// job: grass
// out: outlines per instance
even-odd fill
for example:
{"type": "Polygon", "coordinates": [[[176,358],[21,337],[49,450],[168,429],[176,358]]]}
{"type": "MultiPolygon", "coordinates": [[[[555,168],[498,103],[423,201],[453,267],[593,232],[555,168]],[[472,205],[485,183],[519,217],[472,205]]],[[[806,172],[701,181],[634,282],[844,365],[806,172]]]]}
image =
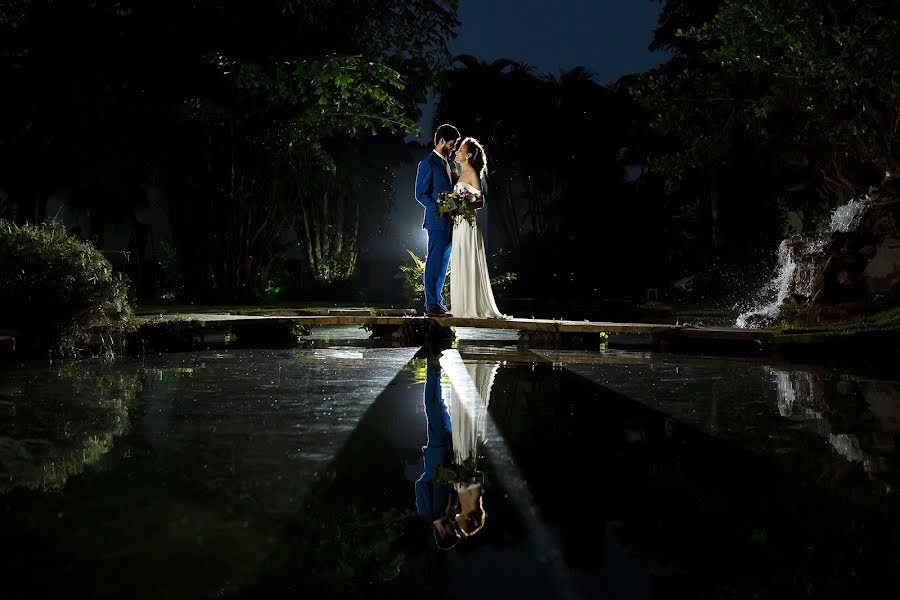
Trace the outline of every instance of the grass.
{"type": "Polygon", "coordinates": [[[364,310],[374,314],[377,307],[343,303],[336,303],[324,304],[320,302],[295,302],[293,303],[253,305],[220,305],[169,303],[162,304],[152,303],[138,304],[134,309],[134,315],[150,315],[188,313],[205,313],[228,314],[248,316],[294,313],[298,315],[313,314],[317,312],[331,309],[354,310],[364,310]]]}
{"type": "Polygon", "coordinates": [[[900,332],[900,307],[894,307],[869,315],[859,315],[843,321],[825,320],[820,320],[820,310],[816,307],[808,306],[800,309],[787,316],[774,328],[781,333],[831,333],[847,335],[852,334],[876,332],[900,332]]]}

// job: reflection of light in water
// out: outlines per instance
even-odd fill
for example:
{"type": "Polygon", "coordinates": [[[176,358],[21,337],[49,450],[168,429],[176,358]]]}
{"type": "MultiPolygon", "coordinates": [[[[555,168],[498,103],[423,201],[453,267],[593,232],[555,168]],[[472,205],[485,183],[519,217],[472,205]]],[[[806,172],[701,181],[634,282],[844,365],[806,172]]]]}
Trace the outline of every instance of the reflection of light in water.
{"type": "Polygon", "coordinates": [[[768,369],[773,375],[777,390],[777,404],[780,415],[786,418],[799,418],[805,420],[824,420],[822,413],[810,407],[818,403],[810,372],[788,372],[775,369],[768,369]]]}
{"type": "Polygon", "coordinates": [[[0,401],[0,417],[3,421],[0,438],[0,496],[17,488],[46,491],[63,489],[70,477],[80,474],[90,465],[97,462],[112,449],[115,439],[125,434],[131,427],[130,404],[140,387],[138,377],[88,365],[65,364],[48,376],[47,372],[11,375],[21,380],[3,384],[0,388],[0,397],[12,399],[0,401]]]}
{"type": "Polygon", "coordinates": [[[491,388],[500,363],[469,362],[464,365],[470,377],[463,382],[456,383],[451,380],[451,424],[456,461],[461,464],[471,458],[477,458],[477,449],[479,440],[484,440],[487,411],[491,388]],[[474,384],[474,390],[465,388],[470,383],[474,384]]]}
{"type": "Polygon", "coordinates": [[[777,404],[780,416],[789,417],[793,415],[793,408],[796,402],[796,395],[793,388],[789,373],[775,370],[774,377],[778,393],[777,398],[777,404]]]}
{"type": "MultiPolygon", "coordinates": [[[[486,410],[489,400],[487,396],[482,400],[478,386],[456,350],[445,350],[440,360],[441,365],[451,382],[451,391],[460,396],[460,405],[477,409],[483,406],[483,437],[485,453],[494,465],[496,476],[522,515],[543,557],[547,558],[546,562],[562,598],[572,598],[577,597],[568,580],[563,565],[548,528],[545,524],[535,500],[522,473],[513,458],[507,443],[486,410]]],[[[496,365],[488,365],[492,367],[488,372],[490,377],[483,380],[484,390],[489,394],[496,369],[496,365]]]]}
{"type": "Polygon", "coordinates": [[[330,349],[326,352],[314,352],[313,357],[318,359],[333,360],[359,360],[365,358],[364,351],[330,349]]]}
{"type": "Polygon", "coordinates": [[[861,447],[858,437],[844,433],[836,434],[832,432],[830,424],[822,412],[810,407],[819,405],[821,401],[817,393],[817,385],[821,384],[818,377],[807,371],[784,371],[766,367],[773,376],[777,391],[777,406],[780,415],[785,418],[813,423],[818,434],[826,438],[835,451],[849,462],[856,462],[861,464],[866,472],[872,472],[872,459],[861,447]]]}
{"type": "Polygon", "coordinates": [[[861,449],[858,438],[845,434],[829,434],[828,439],[829,442],[839,454],[845,458],[850,462],[857,462],[861,463],[866,472],[870,472],[872,467],[871,460],[868,454],[861,449]]]}

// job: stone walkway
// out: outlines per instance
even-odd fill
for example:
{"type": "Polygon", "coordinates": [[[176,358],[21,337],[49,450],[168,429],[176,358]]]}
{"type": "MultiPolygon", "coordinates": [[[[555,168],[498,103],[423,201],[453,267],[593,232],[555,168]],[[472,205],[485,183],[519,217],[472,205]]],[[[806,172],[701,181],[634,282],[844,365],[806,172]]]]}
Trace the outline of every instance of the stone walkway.
{"type": "Polygon", "coordinates": [[[372,314],[366,311],[343,311],[319,315],[295,315],[251,316],[205,313],[175,314],[139,317],[143,326],[158,329],[166,324],[191,330],[197,336],[206,332],[227,330],[262,336],[267,332],[297,328],[308,332],[320,327],[355,326],[370,329],[376,337],[395,339],[399,345],[410,345],[415,338],[433,336],[446,337],[452,328],[463,328],[473,333],[480,330],[517,332],[520,348],[563,348],[598,349],[602,343],[616,343],[619,338],[641,339],[643,346],[667,352],[687,345],[700,347],[712,354],[723,353],[762,354],[777,335],[772,331],[717,327],[690,327],[667,324],[606,322],[518,318],[504,319],[484,319],[449,317],[437,318],[424,316],[372,314]]]}

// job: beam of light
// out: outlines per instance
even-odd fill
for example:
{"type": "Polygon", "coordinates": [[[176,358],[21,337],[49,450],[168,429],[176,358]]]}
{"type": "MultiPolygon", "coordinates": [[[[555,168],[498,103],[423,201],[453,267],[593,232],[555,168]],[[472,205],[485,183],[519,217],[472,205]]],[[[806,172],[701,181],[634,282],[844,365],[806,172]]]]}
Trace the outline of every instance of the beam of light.
{"type": "MultiPolygon", "coordinates": [[[[487,409],[489,401],[490,385],[480,392],[457,350],[445,350],[439,360],[450,381],[451,393],[458,396],[458,406],[470,413],[476,422],[483,413],[484,423],[484,452],[494,466],[495,474],[501,485],[509,494],[525,522],[527,531],[540,552],[540,557],[562,598],[579,598],[571,583],[559,550],[522,473],[514,459],[507,443],[487,409]]],[[[492,386],[493,372],[489,380],[492,386]]]]}
{"type": "MultiPolygon", "coordinates": [[[[322,411],[322,420],[317,415],[314,427],[298,429],[297,445],[305,449],[295,451],[294,460],[307,460],[311,471],[318,473],[327,469],[341,452],[356,429],[390,384],[413,358],[417,349],[412,347],[384,349],[329,348],[308,350],[295,350],[293,359],[284,366],[292,369],[288,374],[295,380],[289,394],[299,396],[299,400],[284,399],[284,402],[302,402],[307,398],[316,398],[316,411],[322,411]],[[333,388],[337,381],[340,389],[324,394],[326,387],[333,388]],[[350,381],[355,378],[355,386],[344,388],[350,381]],[[299,364],[307,369],[297,371],[293,370],[299,364]]],[[[282,367],[280,366],[277,380],[272,384],[276,389],[282,386],[282,367]]],[[[306,494],[311,481],[303,485],[299,494],[301,500],[306,494]]]]}

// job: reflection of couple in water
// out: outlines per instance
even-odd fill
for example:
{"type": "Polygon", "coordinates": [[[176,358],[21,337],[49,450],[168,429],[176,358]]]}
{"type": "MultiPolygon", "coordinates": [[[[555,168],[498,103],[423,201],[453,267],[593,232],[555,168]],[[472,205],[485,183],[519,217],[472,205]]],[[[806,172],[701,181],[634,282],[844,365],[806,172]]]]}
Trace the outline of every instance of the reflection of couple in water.
{"type": "Polygon", "coordinates": [[[478,469],[478,443],[483,440],[489,393],[497,368],[497,364],[477,363],[464,365],[455,354],[444,358],[451,372],[450,407],[446,404],[441,383],[442,363],[436,358],[428,358],[424,402],[427,424],[427,442],[423,449],[425,469],[415,484],[417,512],[433,525],[435,539],[439,548],[449,549],[462,539],[473,535],[483,528],[486,516],[483,506],[483,475],[478,469]]]}

